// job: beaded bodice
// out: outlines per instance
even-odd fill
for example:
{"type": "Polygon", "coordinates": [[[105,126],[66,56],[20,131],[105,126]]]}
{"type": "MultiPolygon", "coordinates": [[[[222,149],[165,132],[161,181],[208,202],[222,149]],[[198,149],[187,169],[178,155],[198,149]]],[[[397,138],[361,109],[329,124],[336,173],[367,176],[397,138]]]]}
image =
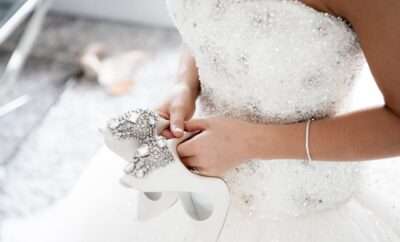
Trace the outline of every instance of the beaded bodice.
{"type": "MultiPolygon", "coordinates": [[[[351,93],[355,78],[360,71],[364,60],[356,35],[342,19],[318,11],[298,1],[288,0],[167,0],[170,12],[184,41],[192,51],[198,67],[201,84],[201,94],[199,100],[199,115],[222,115],[256,122],[271,123],[288,123],[300,121],[313,117],[320,118],[331,116],[346,109],[346,102],[351,93]]],[[[229,172],[225,177],[231,188],[235,204],[245,211],[254,210],[258,214],[297,215],[310,210],[317,210],[330,207],[349,198],[357,185],[356,165],[322,162],[305,166],[301,160],[274,160],[272,161],[251,161],[229,172]]]]}

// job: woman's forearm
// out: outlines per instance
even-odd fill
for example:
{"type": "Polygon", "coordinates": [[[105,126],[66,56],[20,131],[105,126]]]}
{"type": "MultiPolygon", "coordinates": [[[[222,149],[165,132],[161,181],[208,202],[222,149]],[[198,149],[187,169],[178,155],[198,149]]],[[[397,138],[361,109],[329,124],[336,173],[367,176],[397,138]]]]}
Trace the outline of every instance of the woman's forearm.
{"type": "MultiPolygon", "coordinates": [[[[312,121],[310,126],[309,145],[311,155],[313,160],[328,161],[358,161],[369,160],[400,156],[400,118],[385,106],[362,110],[338,116],[312,121]]],[[[305,122],[283,125],[265,125],[264,139],[269,138],[269,149],[263,149],[269,153],[260,155],[270,159],[305,159],[305,122]]]]}

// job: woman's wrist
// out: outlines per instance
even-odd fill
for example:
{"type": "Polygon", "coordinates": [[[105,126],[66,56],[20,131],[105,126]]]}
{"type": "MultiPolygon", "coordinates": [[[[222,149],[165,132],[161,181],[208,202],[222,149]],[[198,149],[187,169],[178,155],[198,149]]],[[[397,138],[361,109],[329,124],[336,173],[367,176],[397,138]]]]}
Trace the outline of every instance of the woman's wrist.
{"type": "Polygon", "coordinates": [[[277,159],[299,159],[299,157],[304,157],[305,153],[304,147],[305,131],[305,123],[294,123],[292,124],[258,124],[256,129],[254,132],[255,147],[255,158],[266,159],[266,160],[277,159]]]}

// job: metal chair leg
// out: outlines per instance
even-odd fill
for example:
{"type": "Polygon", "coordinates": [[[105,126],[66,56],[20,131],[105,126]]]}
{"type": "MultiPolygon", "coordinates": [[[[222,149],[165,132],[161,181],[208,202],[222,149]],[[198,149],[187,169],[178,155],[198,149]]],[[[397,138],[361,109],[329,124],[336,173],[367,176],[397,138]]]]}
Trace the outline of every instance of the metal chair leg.
{"type": "MultiPolygon", "coordinates": [[[[46,15],[51,5],[52,0],[41,0],[38,5],[31,19],[28,24],[26,29],[21,39],[12,55],[0,80],[0,85],[2,86],[0,90],[0,97],[5,96],[12,86],[16,81],[23,67],[38,36],[41,31],[46,15]]],[[[16,109],[9,109],[8,112],[4,112],[0,115],[4,115],[16,109]]],[[[0,110],[4,107],[0,106],[0,110]]],[[[9,103],[15,102],[14,100],[9,103]]]]}

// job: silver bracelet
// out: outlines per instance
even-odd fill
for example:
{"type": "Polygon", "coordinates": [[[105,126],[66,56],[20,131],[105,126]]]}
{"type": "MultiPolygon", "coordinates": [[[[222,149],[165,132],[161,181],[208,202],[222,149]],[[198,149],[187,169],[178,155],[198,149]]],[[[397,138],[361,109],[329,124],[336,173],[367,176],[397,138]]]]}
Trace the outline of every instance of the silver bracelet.
{"type": "Polygon", "coordinates": [[[308,119],[306,124],[305,135],[305,148],[307,157],[307,161],[304,162],[307,164],[309,164],[312,160],[311,153],[310,155],[309,141],[310,127],[311,121],[316,120],[313,118],[309,119],[308,119]]]}

